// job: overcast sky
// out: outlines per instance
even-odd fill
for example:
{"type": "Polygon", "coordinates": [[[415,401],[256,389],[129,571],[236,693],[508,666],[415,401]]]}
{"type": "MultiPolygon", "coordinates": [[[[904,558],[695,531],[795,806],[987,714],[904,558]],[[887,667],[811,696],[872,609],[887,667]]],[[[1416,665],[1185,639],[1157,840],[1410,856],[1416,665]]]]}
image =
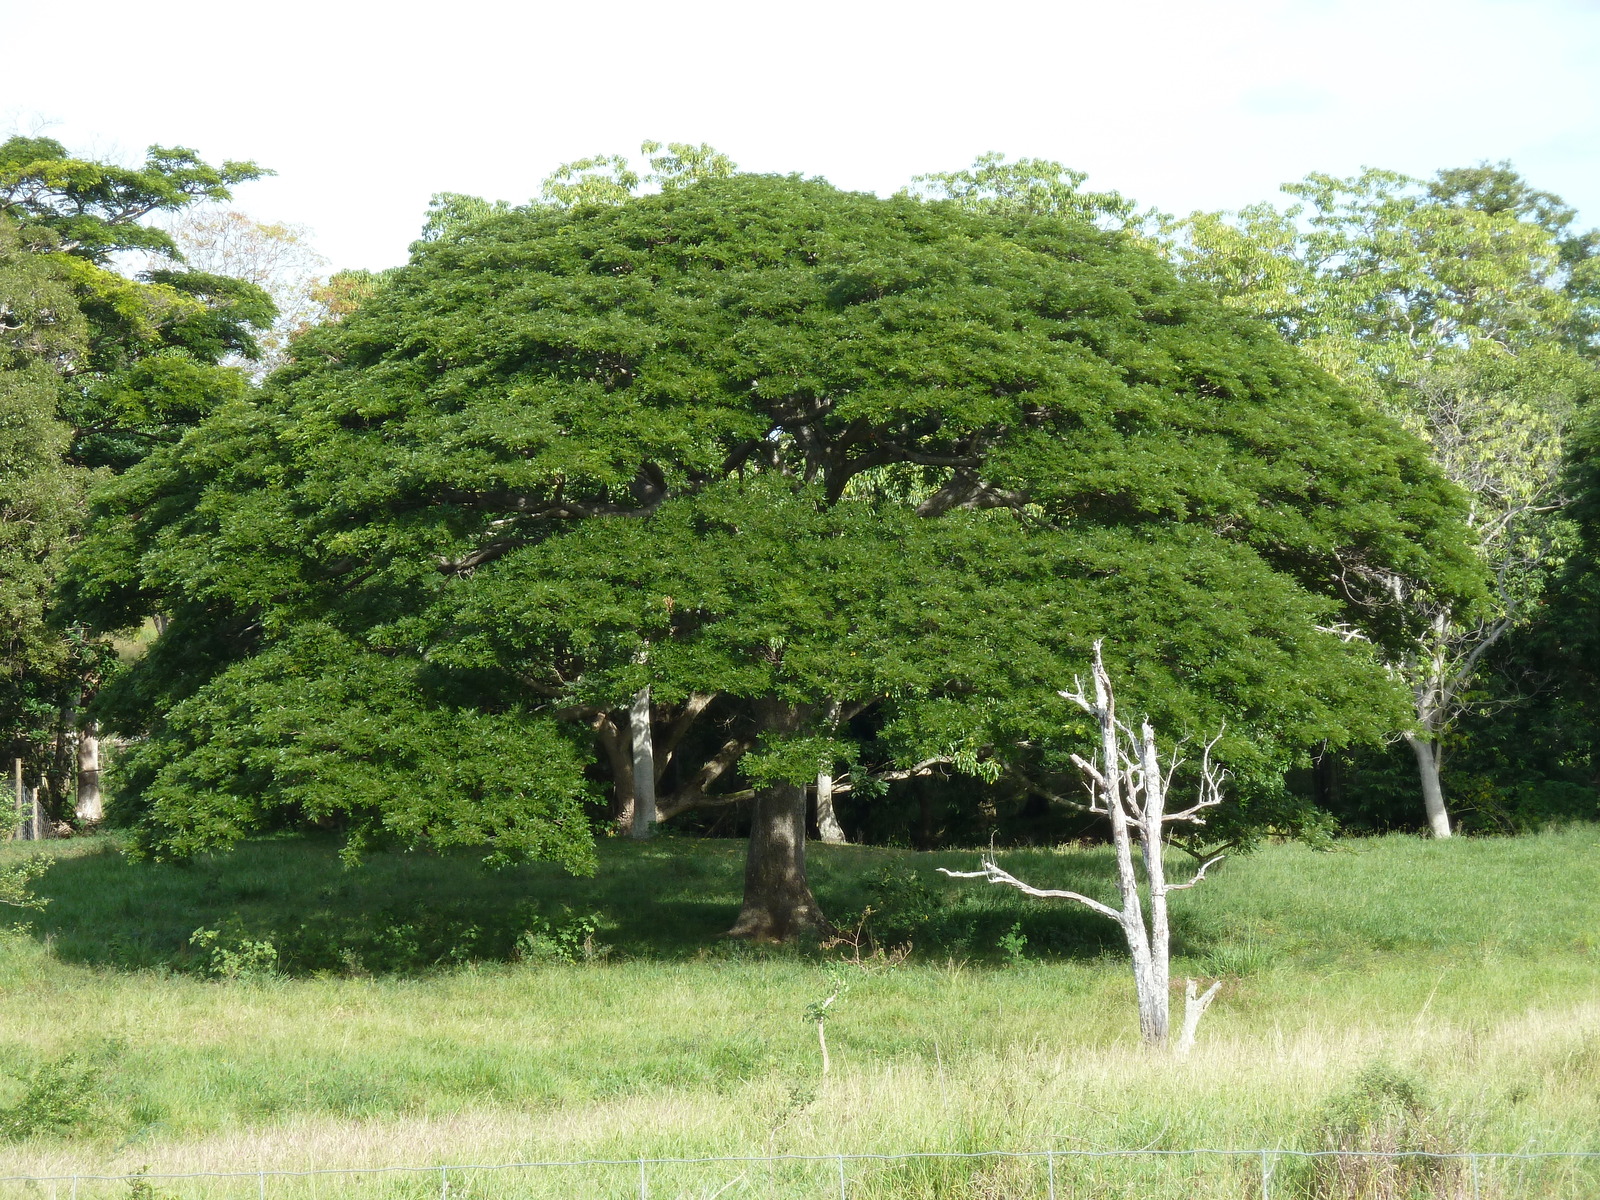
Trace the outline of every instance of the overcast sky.
{"type": "Polygon", "coordinates": [[[136,158],[149,142],[193,146],[209,159],[252,158],[279,174],[238,190],[236,206],[259,219],[304,223],[335,266],[383,267],[402,261],[431,193],[448,189],[523,202],[558,163],[595,152],[634,151],[642,137],[712,143],[750,170],[821,175],[842,187],[890,193],[918,172],[959,168],[985,150],[1058,159],[1090,173],[1090,183],[1170,211],[1236,206],[1273,196],[1279,184],[1314,170],[1345,174],[1371,164],[1419,174],[1482,160],[1510,159],[1531,181],[1579,206],[1587,225],[1600,222],[1600,0],[1146,0],[1136,3],[898,0],[680,0],[426,4],[278,1],[269,5],[174,0],[152,7],[78,0],[69,7],[0,0],[0,126],[30,132],[41,118],[70,149],[136,158]]]}

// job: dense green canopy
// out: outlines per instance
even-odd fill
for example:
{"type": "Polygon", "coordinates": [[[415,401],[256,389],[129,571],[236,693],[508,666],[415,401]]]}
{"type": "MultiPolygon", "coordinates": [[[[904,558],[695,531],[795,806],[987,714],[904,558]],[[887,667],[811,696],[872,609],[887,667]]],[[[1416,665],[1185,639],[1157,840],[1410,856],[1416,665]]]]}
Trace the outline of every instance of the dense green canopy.
{"type": "Polygon", "coordinates": [[[556,771],[554,752],[486,777],[473,735],[429,758],[429,788],[456,798],[427,815],[339,772],[304,774],[307,743],[362,757],[333,712],[411,722],[430,704],[463,723],[523,720],[531,740],[599,726],[649,684],[665,787],[754,791],[756,832],[790,821],[800,781],[875,737],[902,766],[931,758],[980,774],[1050,772],[1065,714],[1054,696],[1100,636],[1134,704],[1180,735],[1230,724],[1229,756],[1246,777],[1267,778],[1314,742],[1376,737],[1398,720],[1404,704],[1347,626],[1382,641],[1407,634],[1349,602],[1351,575],[1381,569],[1460,598],[1479,585],[1460,538],[1457,498],[1410,436],[1354,402],[1268,328],[1228,310],[1122,236],[1054,217],[973,215],[953,205],[843,193],[819,182],[736,175],[617,204],[496,214],[425,245],[359,312],[298,342],[298,361],[111,485],[74,583],[80,613],[109,629],[162,609],[168,631],[107,696],[107,714],[128,733],[149,733],[131,776],[154,844],[175,849],[236,836],[281,801],[289,813],[345,809],[366,826],[417,838],[449,836],[463,795],[497,806],[520,788],[539,819],[571,820],[551,798],[552,779],[579,795],[578,764],[556,771]],[[312,645],[338,643],[341,688],[281,689],[272,702],[299,716],[255,716],[245,696],[272,655],[277,673],[317,675],[312,645]],[[351,695],[349,681],[404,670],[406,704],[351,695]],[[824,727],[830,701],[869,714],[866,725],[824,727]]]}

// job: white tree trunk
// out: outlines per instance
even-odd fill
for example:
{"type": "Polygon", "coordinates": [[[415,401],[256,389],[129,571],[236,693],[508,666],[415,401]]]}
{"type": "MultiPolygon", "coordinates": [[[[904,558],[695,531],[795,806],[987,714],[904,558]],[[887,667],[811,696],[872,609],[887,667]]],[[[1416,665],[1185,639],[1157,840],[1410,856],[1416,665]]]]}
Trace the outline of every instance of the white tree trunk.
{"type": "Polygon", "coordinates": [[[818,831],[822,842],[832,844],[848,844],[848,839],[839,822],[834,807],[833,799],[834,791],[834,778],[832,773],[818,773],[816,785],[816,804],[818,831]]]}
{"type": "Polygon", "coordinates": [[[1138,828],[1150,898],[1151,1018],[1147,1040],[1164,1046],[1170,1030],[1170,998],[1169,994],[1170,940],[1166,882],[1162,854],[1166,798],[1165,783],[1158,756],[1154,732],[1147,720],[1141,727],[1142,744],[1138,746],[1143,796],[1143,805],[1138,828]]]}
{"type": "Polygon", "coordinates": [[[651,719],[651,700],[650,689],[647,685],[635,694],[630,711],[630,732],[634,801],[630,833],[633,838],[650,838],[657,819],[654,752],[651,719]]]}
{"type": "Polygon", "coordinates": [[[1120,759],[1114,694],[1099,658],[1098,644],[1094,669],[1095,700],[1094,713],[1098,720],[1101,738],[1100,759],[1103,800],[1112,829],[1121,910],[1120,919],[1128,945],[1135,982],[1141,1033],[1147,1044],[1164,1044],[1167,1032],[1167,999],[1164,988],[1158,988],[1159,977],[1165,974],[1165,962],[1158,967],[1154,959],[1150,936],[1145,924],[1133,858],[1131,833],[1123,796],[1124,775],[1120,759]]]}
{"type": "Polygon", "coordinates": [[[1404,738],[1413,751],[1418,765],[1423,794],[1424,804],[1432,836],[1436,838],[1449,838],[1452,834],[1451,824],[1443,796],[1438,759],[1439,744],[1436,737],[1426,737],[1408,733],[1404,738]]]}
{"type": "MultiPolygon", "coordinates": [[[[822,842],[833,844],[847,844],[848,840],[838,820],[834,807],[834,779],[831,761],[820,766],[816,782],[816,813],[819,836],[822,842]]],[[[841,709],[840,703],[836,700],[829,703],[825,720],[827,731],[831,737],[837,727],[841,709]]]]}
{"type": "Polygon", "coordinates": [[[78,767],[75,812],[78,821],[86,825],[98,824],[104,817],[103,800],[100,783],[100,746],[97,723],[89,721],[79,735],[77,762],[78,767]]]}

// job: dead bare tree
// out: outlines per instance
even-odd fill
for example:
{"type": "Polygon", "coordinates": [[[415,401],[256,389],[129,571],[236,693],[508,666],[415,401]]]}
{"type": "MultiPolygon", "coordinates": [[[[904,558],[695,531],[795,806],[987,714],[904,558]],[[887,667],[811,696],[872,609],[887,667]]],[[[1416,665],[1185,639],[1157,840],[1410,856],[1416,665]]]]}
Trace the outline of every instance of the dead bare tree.
{"type": "MultiPolygon", "coordinates": [[[[1227,773],[1211,760],[1216,738],[1206,744],[1200,765],[1198,791],[1192,804],[1178,812],[1166,812],[1172,776],[1179,762],[1175,754],[1162,766],[1152,725],[1144,720],[1137,731],[1117,718],[1112,686],[1103,663],[1100,641],[1094,643],[1092,699],[1075,678],[1075,690],[1058,693],[1097,720],[1101,743],[1096,761],[1071,756],[1084,775],[1090,795],[1089,810],[1107,815],[1111,828],[1121,909],[1071,890],[1035,888],[1001,869],[990,854],[976,872],[941,871],[956,878],[981,878],[1015,888],[1032,897],[1071,899],[1119,923],[1125,935],[1132,961],[1142,1038],[1150,1046],[1167,1046],[1170,1022],[1169,979],[1170,957],[1169,894],[1196,886],[1223,854],[1208,858],[1185,883],[1168,883],[1162,855],[1168,823],[1205,824],[1204,811],[1221,803],[1227,773]],[[1133,854],[1133,840],[1138,839],[1151,910],[1147,925],[1133,854]]],[[[1186,1016],[1174,1053],[1181,1055],[1192,1046],[1200,1017],[1216,995],[1220,980],[1201,995],[1192,979],[1186,991],[1186,1016]]]]}

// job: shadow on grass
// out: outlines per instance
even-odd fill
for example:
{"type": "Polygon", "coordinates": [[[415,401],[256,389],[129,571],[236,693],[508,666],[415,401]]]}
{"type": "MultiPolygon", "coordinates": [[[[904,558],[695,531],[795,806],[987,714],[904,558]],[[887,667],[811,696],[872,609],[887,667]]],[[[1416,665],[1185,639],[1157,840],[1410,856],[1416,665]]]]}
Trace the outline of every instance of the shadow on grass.
{"type": "MultiPolygon", "coordinates": [[[[816,946],[769,949],[731,943],[722,936],[738,910],[745,845],[740,841],[668,837],[642,844],[619,839],[601,842],[597,875],[579,879],[542,863],[490,871],[473,854],[381,853],[347,869],[332,838],[298,836],[252,840],[231,851],[176,864],[129,861],[109,838],[59,845],[56,861],[35,889],[50,901],[32,927],[64,961],[119,970],[168,970],[181,973],[412,974],[474,962],[503,962],[538,954],[671,960],[816,953],[816,946]]],[[[1120,935],[1111,921],[1066,905],[1041,903],[974,881],[950,880],[936,866],[969,867],[971,854],[926,854],[882,848],[815,846],[810,855],[810,880],[827,914],[842,924],[872,905],[871,929],[884,944],[912,943],[917,957],[1000,960],[1002,937],[1032,958],[1091,958],[1121,949],[1120,935]]],[[[1096,894],[1113,894],[1110,864],[1099,856],[1017,852],[1017,867],[1042,886],[1070,886],[1096,894]]]]}

